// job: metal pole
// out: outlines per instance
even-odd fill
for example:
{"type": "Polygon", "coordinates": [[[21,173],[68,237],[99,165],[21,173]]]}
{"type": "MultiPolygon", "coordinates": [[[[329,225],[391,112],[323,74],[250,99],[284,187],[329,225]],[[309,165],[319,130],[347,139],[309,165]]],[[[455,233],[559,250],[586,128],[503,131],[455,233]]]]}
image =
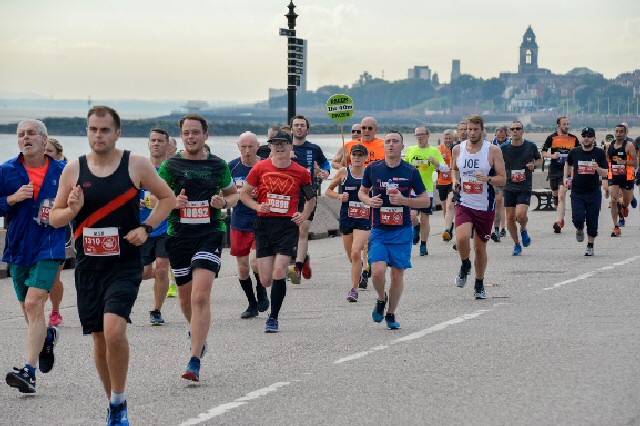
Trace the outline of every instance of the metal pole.
{"type": "MultiPolygon", "coordinates": [[[[297,92],[296,76],[290,75],[288,72],[288,86],[287,90],[288,94],[288,118],[287,122],[290,123],[292,118],[296,115],[296,90],[297,92]]],[[[288,28],[291,30],[295,30],[296,23],[296,19],[298,16],[294,11],[295,6],[291,0],[288,6],[289,12],[285,15],[288,20],[288,28]]],[[[291,41],[290,39],[287,41],[291,41]]]]}

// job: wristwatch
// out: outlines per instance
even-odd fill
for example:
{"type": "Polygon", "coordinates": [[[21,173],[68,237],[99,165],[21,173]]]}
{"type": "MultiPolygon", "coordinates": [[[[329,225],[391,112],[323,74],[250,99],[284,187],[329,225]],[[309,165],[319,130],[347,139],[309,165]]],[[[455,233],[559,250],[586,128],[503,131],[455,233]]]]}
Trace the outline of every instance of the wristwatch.
{"type": "Polygon", "coordinates": [[[148,224],[143,222],[140,226],[144,228],[148,235],[153,231],[153,227],[152,226],[148,224]]]}

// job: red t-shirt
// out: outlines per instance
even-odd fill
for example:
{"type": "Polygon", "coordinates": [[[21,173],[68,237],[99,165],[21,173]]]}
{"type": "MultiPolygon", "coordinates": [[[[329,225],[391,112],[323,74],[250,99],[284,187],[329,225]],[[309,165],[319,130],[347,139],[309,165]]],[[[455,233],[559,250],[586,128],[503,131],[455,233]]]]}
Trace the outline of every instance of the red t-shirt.
{"type": "Polygon", "coordinates": [[[257,199],[258,203],[269,203],[271,207],[271,211],[267,213],[258,212],[258,216],[283,217],[292,217],[298,210],[298,205],[301,191],[300,190],[303,186],[311,184],[311,177],[309,171],[305,168],[294,162],[288,168],[278,168],[273,165],[272,159],[267,159],[259,162],[253,167],[246,178],[246,182],[257,189],[258,197],[257,199]]]}

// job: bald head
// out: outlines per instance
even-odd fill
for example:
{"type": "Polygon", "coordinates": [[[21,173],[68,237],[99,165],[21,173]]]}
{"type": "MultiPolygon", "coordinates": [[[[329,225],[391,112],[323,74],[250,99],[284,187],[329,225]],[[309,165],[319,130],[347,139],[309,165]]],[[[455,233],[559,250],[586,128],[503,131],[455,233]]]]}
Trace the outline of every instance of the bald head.
{"type": "Polygon", "coordinates": [[[257,155],[257,151],[259,146],[259,142],[257,137],[254,133],[247,131],[240,135],[237,143],[241,156],[242,162],[245,164],[254,164],[258,159],[257,155]]]}
{"type": "Polygon", "coordinates": [[[374,141],[375,137],[378,130],[378,124],[376,120],[372,117],[364,117],[361,122],[361,140],[367,142],[374,141]]]}

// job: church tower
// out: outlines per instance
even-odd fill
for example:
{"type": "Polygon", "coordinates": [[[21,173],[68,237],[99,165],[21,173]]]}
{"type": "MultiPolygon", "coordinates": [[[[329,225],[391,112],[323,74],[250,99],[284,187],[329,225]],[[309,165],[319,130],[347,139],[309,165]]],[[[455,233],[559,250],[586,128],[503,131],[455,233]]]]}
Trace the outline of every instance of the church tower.
{"type": "Polygon", "coordinates": [[[538,46],[535,40],[535,35],[530,25],[528,27],[523,37],[522,43],[520,47],[520,58],[518,70],[518,74],[525,74],[534,73],[538,68],[537,59],[538,61],[538,46]]]}

